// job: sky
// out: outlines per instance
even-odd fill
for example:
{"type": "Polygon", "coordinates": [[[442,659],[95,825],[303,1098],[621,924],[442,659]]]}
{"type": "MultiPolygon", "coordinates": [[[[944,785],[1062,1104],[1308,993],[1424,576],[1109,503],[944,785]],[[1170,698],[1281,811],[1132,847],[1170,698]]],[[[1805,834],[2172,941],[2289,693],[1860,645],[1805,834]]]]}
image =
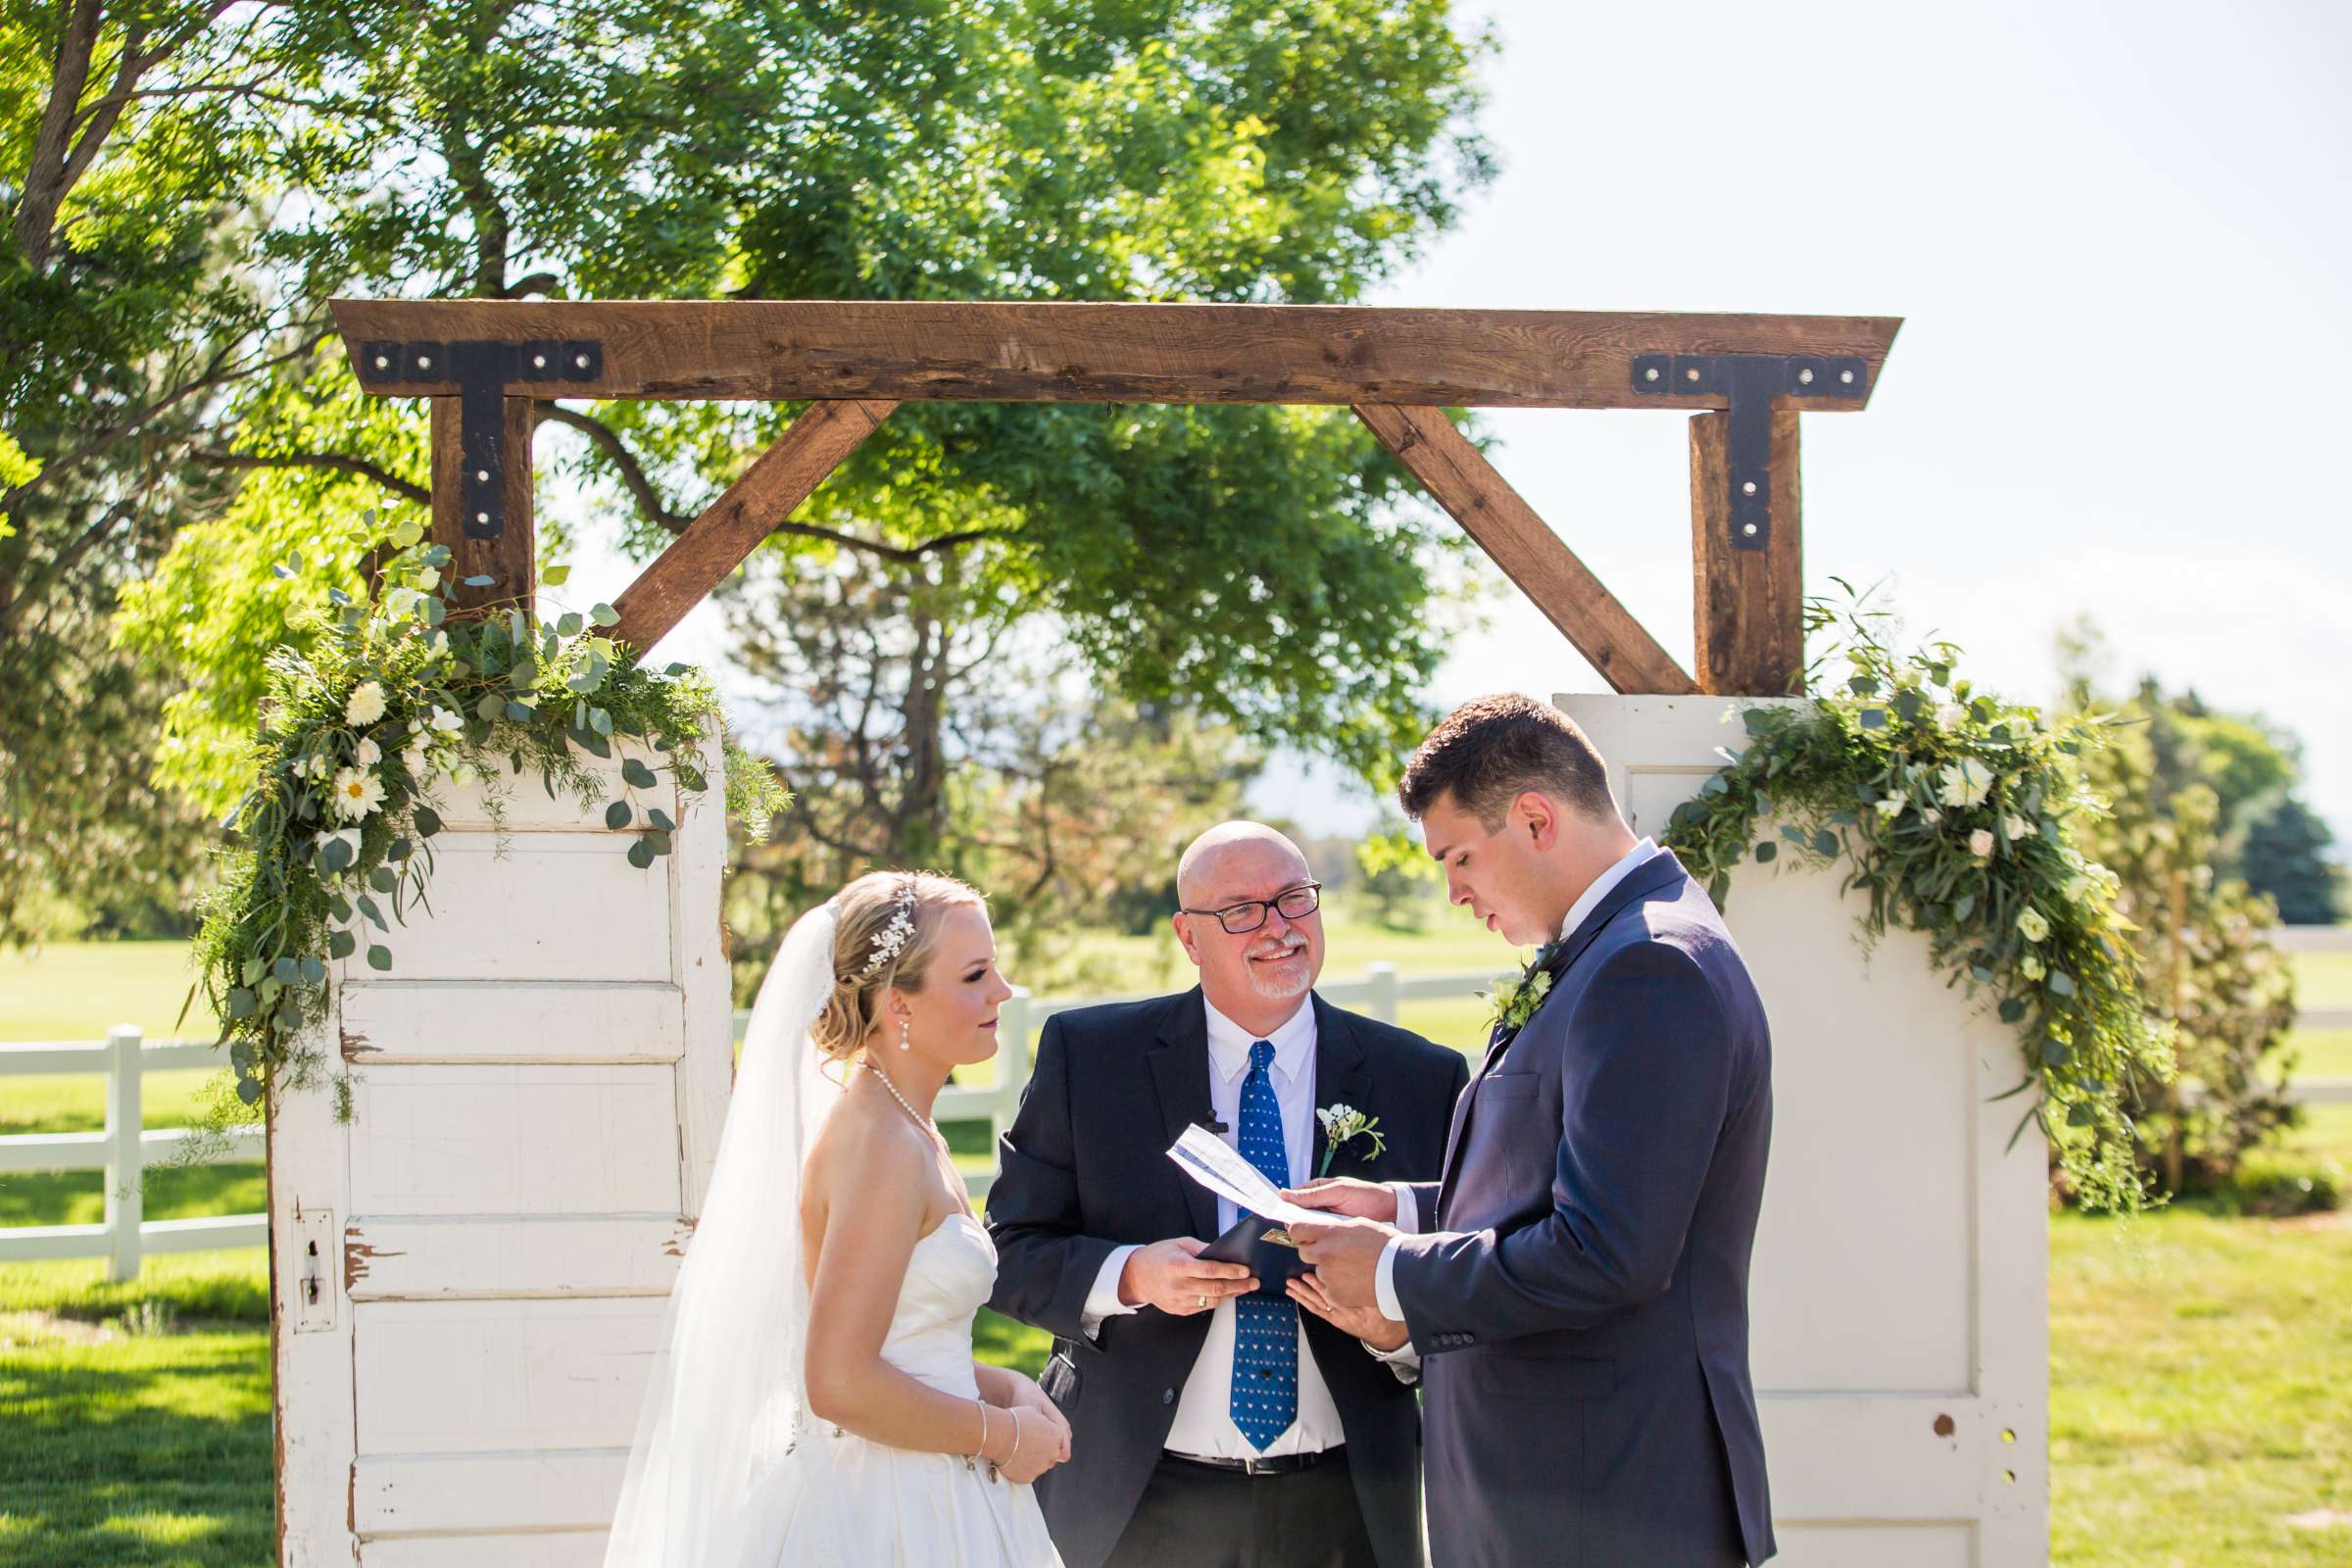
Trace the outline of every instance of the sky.
{"type": "MultiPolygon", "coordinates": [[[[2318,5],[1642,5],[1469,0],[1498,34],[1482,124],[1503,170],[1426,255],[1369,300],[1388,305],[1901,316],[1905,319],[1866,413],[1806,416],[1802,428],[1807,591],[1885,581],[1912,638],[1949,637],[1979,684],[2030,702],[2056,691],[2055,630],[2086,613],[2106,635],[2119,688],[2144,671],[2292,730],[2305,747],[2307,798],[2352,848],[2352,521],[2341,401],[2352,353],[2352,7],[2318,5]]],[[[1687,669],[1691,662],[1687,416],[1663,412],[1487,411],[1498,469],[1687,669]]],[[[1606,685],[1528,603],[1502,593],[1486,627],[1457,638],[1430,695],[1443,705],[1489,691],[1606,691],[1606,685]]],[[[1371,802],[1333,772],[1282,757],[1251,794],[1256,809],[1348,829],[1371,820],[1371,802]]],[[[723,636],[708,605],[662,647],[666,657],[723,661],[723,636]]],[[[584,562],[573,587],[618,590],[634,572],[617,561],[584,562]]]]}
{"type": "MultiPolygon", "coordinates": [[[[2289,727],[2305,744],[2308,799],[2352,844],[2352,514],[2340,377],[2352,372],[2352,6],[1589,5],[1518,0],[1484,7],[1501,39],[1483,123],[1503,167],[1451,233],[1371,303],[1427,306],[1886,315],[1905,318],[1866,413],[1803,418],[1803,535],[1808,592],[1886,579],[1910,634],[1955,640],[1980,683],[2028,702],[2055,692],[2054,630],[2086,612],[2106,634],[2119,686],[2144,671],[2289,727]]],[[[1687,669],[1691,662],[1687,416],[1651,412],[1487,411],[1497,468],[1687,669]]],[[[1606,684],[1523,599],[1495,602],[1490,629],[1461,638],[1431,693],[1442,704],[1494,690],[1607,691],[1606,684]]],[[[1339,787],[1328,773],[1285,763],[1256,792],[1261,808],[1317,816],[1339,787]]]]}

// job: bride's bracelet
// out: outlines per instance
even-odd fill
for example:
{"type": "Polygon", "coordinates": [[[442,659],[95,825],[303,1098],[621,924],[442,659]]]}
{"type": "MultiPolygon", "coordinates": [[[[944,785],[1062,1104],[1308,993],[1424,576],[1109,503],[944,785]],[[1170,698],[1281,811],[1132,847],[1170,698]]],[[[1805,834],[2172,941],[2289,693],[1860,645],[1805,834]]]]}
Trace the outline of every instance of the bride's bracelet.
{"type": "Polygon", "coordinates": [[[990,1437],[989,1406],[984,1399],[975,1398],[974,1402],[980,1411],[982,1429],[977,1457],[989,1460],[988,1446],[990,1437]]]}

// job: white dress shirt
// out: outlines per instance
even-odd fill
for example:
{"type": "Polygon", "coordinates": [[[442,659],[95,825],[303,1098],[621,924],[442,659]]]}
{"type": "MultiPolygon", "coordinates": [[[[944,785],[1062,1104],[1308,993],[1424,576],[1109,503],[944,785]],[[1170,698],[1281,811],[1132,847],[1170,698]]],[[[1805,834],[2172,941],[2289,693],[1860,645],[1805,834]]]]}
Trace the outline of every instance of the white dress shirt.
{"type": "MultiPolygon", "coordinates": [[[[1165,1446],[1170,1451],[1203,1457],[1253,1458],[1314,1452],[1343,1445],[1345,1436],[1338,1410],[1303,1334],[1303,1308],[1298,1348],[1298,1403],[1295,1423],[1262,1451],[1252,1446],[1230,1417],[1230,1397],[1236,1339],[1236,1308],[1229,1298],[1212,1308],[1206,1340],[1184,1385],[1165,1446]]],[[[1276,1053],[1268,1071],[1283,1122],[1290,1187],[1307,1179],[1314,1144],[1316,1026],[1312,1004],[1304,998],[1296,1013],[1265,1038],[1276,1053]]],[[[1206,1005],[1209,1085],[1215,1119],[1227,1126],[1226,1142],[1237,1142],[1242,1092],[1255,1037],[1211,1005],[1206,1005]]],[[[1082,1328],[1091,1340],[1104,1318],[1139,1310],[1118,1300],[1118,1282],[1127,1259],[1139,1248],[1125,1245],[1108,1255],[1082,1310],[1082,1328]]],[[[1216,1200],[1219,1233],[1238,1222],[1237,1207],[1221,1197],[1216,1200]]]]}
{"type": "MultiPolygon", "coordinates": [[[[1559,936],[1562,941],[1575,932],[1604,898],[1634,871],[1659,852],[1652,838],[1644,836],[1617,861],[1602,871],[1573,903],[1562,921],[1559,936]]],[[[1402,1321],[1403,1313],[1394,1286],[1394,1266],[1399,1244],[1392,1239],[1378,1261],[1375,1279],[1375,1297],[1380,1311],[1392,1319],[1402,1321]]],[[[1417,1210],[1408,1192],[1400,1184],[1394,1184],[1398,1194],[1397,1229],[1409,1235],[1417,1229],[1417,1210]]],[[[1476,1079],[1465,1093],[1474,1092],[1476,1079]]]]}

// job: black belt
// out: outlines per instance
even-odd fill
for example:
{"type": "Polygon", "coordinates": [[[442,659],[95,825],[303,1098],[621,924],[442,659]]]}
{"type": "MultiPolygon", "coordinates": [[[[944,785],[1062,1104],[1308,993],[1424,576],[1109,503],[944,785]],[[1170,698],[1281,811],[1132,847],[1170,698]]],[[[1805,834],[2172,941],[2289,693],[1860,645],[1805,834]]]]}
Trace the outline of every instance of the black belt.
{"type": "Polygon", "coordinates": [[[1344,1455],[1344,1447],[1336,1446],[1328,1449],[1260,1458],[1233,1458],[1218,1456],[1200,1456],[1166,1450],[1166,1457],[1183,1463],[1228,1472],[1256,1476],[1298,1473],[1316,1467],[1330,1458],[1344,1455]]]}

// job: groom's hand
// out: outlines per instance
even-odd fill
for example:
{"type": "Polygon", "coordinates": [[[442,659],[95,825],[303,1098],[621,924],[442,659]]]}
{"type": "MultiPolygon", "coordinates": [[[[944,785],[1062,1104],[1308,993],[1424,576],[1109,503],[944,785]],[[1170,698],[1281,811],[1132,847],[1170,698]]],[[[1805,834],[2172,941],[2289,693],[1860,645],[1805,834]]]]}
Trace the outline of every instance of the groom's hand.
{"type": "Polygon", "coordinates": [[[1150,1304],[1170,1315],[1183,1316],[1212,1309],[1222,1299],[1254,1292],[1258,1284],[1247,1265],[1199,1258],[1197,1254],[1209,1244],[1196,1238],[1180,1236],[1142,1248],[1130,1255],[1122,1269],[1118,1285],[1118,1299],[1127,1306],[1150,1304]]]}
{"type": "Polygon", "coordinates": [[[1392,1226],[1364,1219],[1339,1218],[1328,1224],[1291,1223],[1286,1229],[1298,1244],[1301,1256],[1313,1266],[1321,1291],[1330,1301],[1341,1308],[1377,1308],[1374,1281],[1380,1257],[1390,1239],[1398,1234],[1392,1226]]]}
{"type": "Polygon", "coordinates": [[[1286,1190],[1283,1197],[1301,1206],[1394,1225],[1397,1211],[1396,1190],[1385,1184],[1343,1177],[1317,1180],[1298,1189],[1286,1190]]]}

